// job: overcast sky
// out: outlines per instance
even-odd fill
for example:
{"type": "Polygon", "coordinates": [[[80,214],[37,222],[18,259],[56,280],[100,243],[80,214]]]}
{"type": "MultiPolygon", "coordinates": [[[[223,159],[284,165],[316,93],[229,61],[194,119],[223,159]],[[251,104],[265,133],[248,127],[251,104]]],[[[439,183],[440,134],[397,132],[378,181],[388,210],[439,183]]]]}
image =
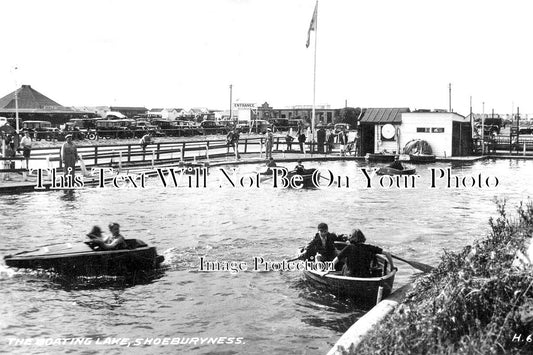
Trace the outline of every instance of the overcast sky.
{"type": "MultiPolygon", "coordinates": [[[[145,1],[119,0],[64,1],[56,0],[2,1],[2,51],[0,57],[0,97],[12,91],[16,85],[27,84],[64,106],[88,106],[105,105],[188,108],[201,106],[213,109],[229,109],[229,85],[233,83],[233,100],[261,104],[266,101],[273,107],[312,104],[314,35],[310,47],[305,47],[309,25],[315,4],[314,0],[156,0],[145,1]]],[[[517,105],[522,113],[533,113],[533,56],[531,52],[533,28],[530,1],[420,0],[384,0],[380,1],[320,0],[318,6],[316,103],[338,108],[346,105],[364,107],[448,108],[448,84],[452,82],[452,107],[457,112],[468,115],[471,95],[475,112],[491,111],[510,113],[517,105]]]]}

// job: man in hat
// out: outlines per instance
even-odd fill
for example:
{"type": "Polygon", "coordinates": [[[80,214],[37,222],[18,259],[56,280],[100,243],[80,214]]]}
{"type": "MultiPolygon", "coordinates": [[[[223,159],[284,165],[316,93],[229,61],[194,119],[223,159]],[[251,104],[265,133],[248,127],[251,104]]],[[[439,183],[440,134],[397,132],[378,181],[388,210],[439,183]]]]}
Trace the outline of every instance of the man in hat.
{"type": "Polygon", "coordinates": [[[266,137],[266,158],[268,159],[272,158],[273,137],[272,129],[271,128],[267,128],[266,137]]]}
{"type": "Polygon", "coordinates": [[[74,182],[75,168],[76,162],[78,159],[78,154],[76,145],[72,141],[72,136],[73,135],[69,134],[65,136],[66,142],[62,145],[61,152],[61,156],[62,162],[64,166],[64,172],[65,176],[71,175],[72,179],[72,185],[74,182]]]}
{"type": "Polygon", "coordinates": [[[387,258],[390,264],[392,265],[392,258],[389,252],[385,252],[380,248],[369,244],[365,244],[366,238],[360,229],[353,229],[350,235],[349,240],[350,244],[343,249],[333,260],[333,266],[336,266],[340,259],[346,258],[345,264],[343,267],[343,276],[360,277],[371,277],[370,269],[372,261],[374,260],[376,254],[384,254],[387,258]]]}

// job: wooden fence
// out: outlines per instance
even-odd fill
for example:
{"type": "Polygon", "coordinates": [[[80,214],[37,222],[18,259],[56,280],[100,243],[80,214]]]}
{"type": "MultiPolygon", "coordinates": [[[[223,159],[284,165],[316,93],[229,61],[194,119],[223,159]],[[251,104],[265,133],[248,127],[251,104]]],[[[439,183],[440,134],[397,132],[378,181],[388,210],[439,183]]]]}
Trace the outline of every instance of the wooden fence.
{"type": "MultiPolygon", "coordinates": [[[[233,147],[228,147],[225,139],[187,141],[175,142],[158,142],[147,145],[144,150],[138,143],[128,144],[77,146],[78,153],[87,167],[103,166],[114,167],[121,167],[172,163],[182,161],[205,160],[221,158],[234,157],[233,147]]],[[[29,164],[30,168],[40,168],[47,169],[64,167],[61,160],[61,147],[41,147],[32,149],[29,164]]],[[[266,158],[265,152],[266,148],[265,137],[257,137],[255,138],[243,138],[239,140],[238,150],[240,155],[245,155],[260,158],[266,158]]],[[[277,152],[299,152],[299,144],[293,142],[289,151],[284,137],[274,137],[272,151],[277,152]]],[[[310,153],[311,143],[305,143],[305,151],[310,153]]],[[[14,158],[6,158],[3,160],[24,160],[18,155],[14,158]]]]}

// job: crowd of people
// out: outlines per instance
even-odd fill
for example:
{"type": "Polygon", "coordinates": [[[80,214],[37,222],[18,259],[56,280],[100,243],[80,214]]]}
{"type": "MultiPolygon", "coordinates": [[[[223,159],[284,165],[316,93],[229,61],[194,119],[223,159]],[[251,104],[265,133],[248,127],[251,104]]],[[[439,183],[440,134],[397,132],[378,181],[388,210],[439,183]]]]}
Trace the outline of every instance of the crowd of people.
{"type": "MultiPolygon", "coordinates": [[[[327,131],[323,126],[319,126],[316,132],[316,140],[314,143],[316,146],[316,151],[319,153],[332,154],[335,144],[339,144],[340,152],[341,156],[352,155],[358,155],[358,137],[357,132],[349,132],[344,128],[340,128],[337,133],[332,127],[327,127],[327,131]]],[[[294,137],[291,129],[287,132],[284,138],[285,139],[286,151],[292,151],[293,146],[293,142],[297,141],[301,153],[307,154],[306,145],[313,144],[313,139],[311,129],[300,123],[298,126],[294,137]]],[[[238,148],[238,142],[241,132],[238,127],[229,131],[226,137],[226,144],[228,148],[227,154],[231,147],[234,151],[236,159],[240,159],[238,148]]],[[[265,138],[264,142],[265,146],[266,159],[272,158],[272,153],[274,142],[273,128],[267,128],[265,134],[265,138]]]]}

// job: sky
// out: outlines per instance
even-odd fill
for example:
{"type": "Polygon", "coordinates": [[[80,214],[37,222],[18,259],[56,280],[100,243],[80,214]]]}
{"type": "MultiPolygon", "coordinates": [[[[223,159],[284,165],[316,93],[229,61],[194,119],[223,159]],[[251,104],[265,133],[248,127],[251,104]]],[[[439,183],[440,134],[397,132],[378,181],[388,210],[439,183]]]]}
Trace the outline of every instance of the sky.
{"type": "Polygon", "coordinates": [[[332,107],[408,107],[412,109],[449,109],[449,83],[452,87],[451,109],[463,115],[469,114],[470,96],[474,112],[510,113],[520,107],[520,113],[533,113],[533,70],[531,8],[530,1],[424,0],[320,0],[318,6],[317,32],[312,32],[310,48],[304,46],[316,0],[93,0],[89,1],[57,0],[2,0],[2,50],[0,56],[0,98],[22,84],[27,84],[64,106],[133,106],[179,108],[204,107],[223,110],[230,107],[230,87],[233,102],[261,104],[267,102],[274,108],[313,104],[314,53],[316,40],[316,78],[315,103],[332,107]]]}

